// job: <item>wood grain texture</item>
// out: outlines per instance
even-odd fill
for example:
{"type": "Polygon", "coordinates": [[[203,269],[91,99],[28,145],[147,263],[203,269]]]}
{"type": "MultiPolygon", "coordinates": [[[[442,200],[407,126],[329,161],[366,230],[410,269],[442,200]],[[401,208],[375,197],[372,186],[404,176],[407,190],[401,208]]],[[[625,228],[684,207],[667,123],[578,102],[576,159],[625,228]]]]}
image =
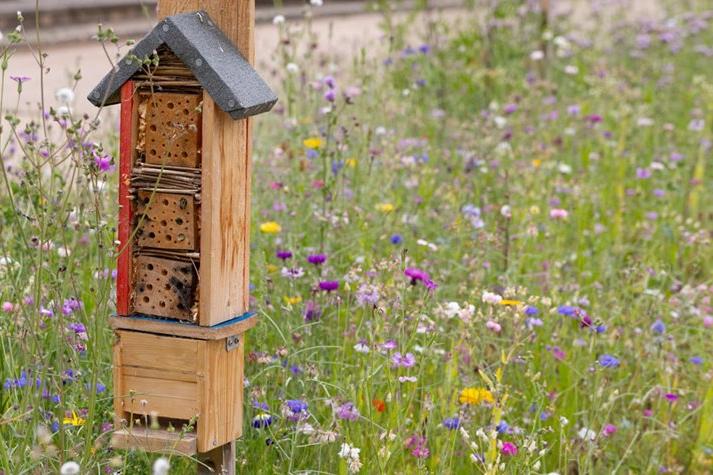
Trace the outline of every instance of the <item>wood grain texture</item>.
{"type": "Polygon", "coordinates": [[[130,331],[117,331],[121,346],[120,365],[147,368],[155,368],[170,372],[186,372],[197,373],[200,367],[198,361],[200,341],[184,338],[177,338],[130,331]]]}
{"type": "Polygon", "coordinates": [[[119,430],[113,433],[111,441],[111,446],[116,449],[133,449],[138,448],[150,452],[157,452],[171,454],[175,454],[192,455],[196,454],[196,435],[191,433],[185,434],[178,432],[170,432],[163,430],[155,430],[135,427],[130,430],[126,429],[119,430]]]}
{"type": "Polygon", "coordinates": [[[119,188],[118,192],[119,206],[118,232],[117,285],[116,289],[117,295],[117,314],[122,315],[128,315],[130,302],[130,290],[132,246],[130,240],[132,232],[132,226],[133,218],[129,194],[130,180],[135,154],[135,147],[137,131],[137,105],[134,99],[134,85],[132,81],[128,81],[121,87],[120,137],[119,188]]]}
{"type": "Polygon", "coordinates": [[[231,351],[227,351],[223,340],[205,342],[203,357],[205,376],[201,392],[200,415],[198,422],[198,436],[197,447],[199,452],[207,452],[228,443],[241,436],[242,426],[244,337],[237,348],[231,351]]]}

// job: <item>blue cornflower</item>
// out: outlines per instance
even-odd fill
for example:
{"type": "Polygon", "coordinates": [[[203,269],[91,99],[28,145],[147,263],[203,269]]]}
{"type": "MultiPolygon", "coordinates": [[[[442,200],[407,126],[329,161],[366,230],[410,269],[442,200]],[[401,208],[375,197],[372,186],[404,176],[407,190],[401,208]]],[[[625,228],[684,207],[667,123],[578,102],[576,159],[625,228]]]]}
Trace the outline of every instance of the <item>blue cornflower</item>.
{"type": "Polygon", "coordinates": [[[270,414],[266,413],[262,413],[257,415],[253,419],[251,424],[253,428],[257,428],[257,429],[269,427],[273,422],[273,418],[270,414]]]}
{"type": "Polygon", "coordinates": [[[398,245],[402,243],[403,242],[403,238],[401,235],[397,234],[393,234],[390,239],[390,242],[395,245],[398,245]]]}
{"type": "Polygon", "coordinates": [[[692,364],[699,365],[703,363],[703,358],[699,356],[694,356],[689,359],[689,360],[692,364]]]}
{"type": "Polygon", "coordinates": [[[265,411],[269,410],[269,408],[268,404],[264,402],[260,402],[256,400],[253,400],[252,402],[252,406],[255,408],[265,411]]]}
{"type": "Polygon", "coordinates": [[[448,417],[443,420],[443,426],[451,430],[454,430],[459,428],[461,423],[459,418],[457,417],[448,417]]]}
{"type": "Polygon", "coordinates": [[[651,329],[654,333],[658,334],[662,334],[665,333],[666,327],[664,323],[659,319],[658,319],[651,325],[651,329]]]}
{"type": "Polygon", "coordinates": [[[562,315],[571,317],[575,316],[577,309],[576,307],[567,305],[563,305],[558,307],[557,311],[562,315]]]}
{"type": "Polygon", "coordinates": [[[287,400],[286,403],[291,412],[297,414],[302,412],[306,412],[308,408],[308,404],[301,400],[287,400]]]}
{"type": "Polygon", "coordinates": [[[507,422],[503,420],[496,427],[496,431],[501,434],[507,433],[510,427],[507,423],[507,422]]]}
{"type": "Polygon", "coordinates": [[[538,315],[539,311],[536,307],[529,305],[528,306],[524,308],[526,309],[524,311],[525,315],[533,317],[532,316],[538,315]]]}
{"type": "Polygon", "coordinates": [[[620,365],[620,361],[615,357],[608,354],[604,354],[599,357],[599,363],[602,367],[607,368],[615,368],[620,365]]]}

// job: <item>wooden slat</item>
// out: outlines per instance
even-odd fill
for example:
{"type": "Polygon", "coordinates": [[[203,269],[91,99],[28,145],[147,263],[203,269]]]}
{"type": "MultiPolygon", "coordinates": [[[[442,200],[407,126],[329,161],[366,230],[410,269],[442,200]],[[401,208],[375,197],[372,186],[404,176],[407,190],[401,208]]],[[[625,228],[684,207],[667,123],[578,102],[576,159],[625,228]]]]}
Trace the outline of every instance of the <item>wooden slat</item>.
{"type": "Polygon", "coordinates": [[[198,396],[198,385],[195,383],[165,379],[154,379],[131,376],[124,374],[122,383],[125,393],[117,396],[122,398],[124,412],[136,415],[149,415],[154,414],[161,417],[189,420],[199,414],[198,396]]]}
{"type": "MultiPolygon", "coordinates": [[[[138,332],[124,331],[117,331],[120,340],[121,354],[121,365],[148,368],[155,368],[170,372],[191,372],[196,373],[198,368],[197,359],[200,341],[185,338],[167,337],[138,332]]],[[[125,392],[129,388],[123,388],[125,392]]]]}
{"type": "Polygon", "coordinates": [[[230,352],[226,350],[224,341],[207,341],[205,346],[202,360],[205,376],[201,390],[200,401],[200,416],[198,420],[198,435],[197,448],[200,453],[211,451],[219,446],[229,443],[241,435],[242,425],[244,338],[240,340],[239,346],[230,352]]]}
{"type": "Polygon", "coordinates": [[[137,377],[155,379],[166,379],[178,381],[191,382],[195,383],[198,381],[198,377],[196,373],[188,372],[178,372],[174,371],[168,372],[163,369],[149,368],[144,368],[129,366],[122,366],[119,373],[123,376],[137,377]]]}
{"type": "Polygon", "coordinates": [[[228,324],[223,325],[216,327],[206,327],[166,320],[144,318],[124,317],[109,317],[109,323],[111,327],[118,330],[120,329],[189,338],[201,340],[224,340],[226,337],[243,333],[256,325],[258,319],[254,316],[228,324]]]}
{"type": "Polygon", "coordinates": [[[134,99],[134,86],[132,81],[128,81],[121,87],[120,141],[119,188],[118,192],[119,206],[118,233],[117,283],[117,314],[126,316],[129,312],[131,265],[132,246],[130,240],[132,229],[132,213],[129,188],[131,174],[133,167],[137,129],[136,125],[138,121],[136,119],[137,109],[134,99]]]}
{"type": "Polygon", "coordinates": [[[196,435],[192,433],[182,434],[179,432],[169,432],[165,430],[154,430],[142,428],[132,428],[131,430],[127,429],[119,430],[113,433],[111,441],[111,446],[116,449],[139,449],[150,452],[156,452],[172,454],[194,455],[197,451],[196,446],[196,435]]]}
{"type": "MultiPolygon", "coordinates": [[[[251,173],[250,142],[250,119],[235,121],[224,112],[204,92],[203,130],[212,132],[203,135],[203,166],[201,248],[201,295],[199,311],[199,324],[206,326],[215,325],[245,311],[248,307],[250,210],[250,185],[251,173]]],[[[254,0],[210,0],[201,3],[201,8],[205,9],[218,26],[233,42],[241,53],[252,63],[254,53],[254,0]]]]}

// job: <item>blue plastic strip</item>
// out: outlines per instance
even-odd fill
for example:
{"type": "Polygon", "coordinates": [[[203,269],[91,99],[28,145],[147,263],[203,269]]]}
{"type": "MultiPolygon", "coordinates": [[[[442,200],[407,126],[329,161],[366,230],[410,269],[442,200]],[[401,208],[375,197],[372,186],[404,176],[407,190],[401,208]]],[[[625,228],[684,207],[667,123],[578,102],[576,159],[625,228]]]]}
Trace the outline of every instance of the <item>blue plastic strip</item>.
{"type": "MultiPolygon", "coordinates": [[[[196,326],[192,324],[174,320],[168,320],[164,318],[160,318],[142,314],[133,314],[129,316],[119,316],[115,314],[111,317],[120,318],[129,318],[141,320],[146,320],[157,321],[169,325],[173,324],[173,325],[196,326]]],[[[216,325],[203,328],[222,328],[246,320],[255,316],[256,312],[247,312],[228,320],[220,323],[216,325]]]]}

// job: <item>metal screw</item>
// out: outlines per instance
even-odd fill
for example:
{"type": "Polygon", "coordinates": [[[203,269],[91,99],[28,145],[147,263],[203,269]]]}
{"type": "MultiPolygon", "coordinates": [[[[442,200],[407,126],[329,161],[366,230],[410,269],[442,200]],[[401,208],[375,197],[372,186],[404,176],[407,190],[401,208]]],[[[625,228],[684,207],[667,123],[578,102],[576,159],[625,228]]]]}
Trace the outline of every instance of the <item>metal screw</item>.
{"type": "Polygon", "coordinates": [[[236,103],[235,100],[230,99],[228,103],[229,107],[235,107],[236,103]]]}
{"type": "Polygon", "coordinates": [[[169,25],[165,23],[164,24],[162,27],[162,29],[164,32],[168,32],[169,30],[169,25]]]}
{"type": "Polygon", "coordinates": [[[195,61],[196,66],[200,67],[201,65],[202,67],[203,62],[204,61],[200,58],[197,58],[195,61]]]}

